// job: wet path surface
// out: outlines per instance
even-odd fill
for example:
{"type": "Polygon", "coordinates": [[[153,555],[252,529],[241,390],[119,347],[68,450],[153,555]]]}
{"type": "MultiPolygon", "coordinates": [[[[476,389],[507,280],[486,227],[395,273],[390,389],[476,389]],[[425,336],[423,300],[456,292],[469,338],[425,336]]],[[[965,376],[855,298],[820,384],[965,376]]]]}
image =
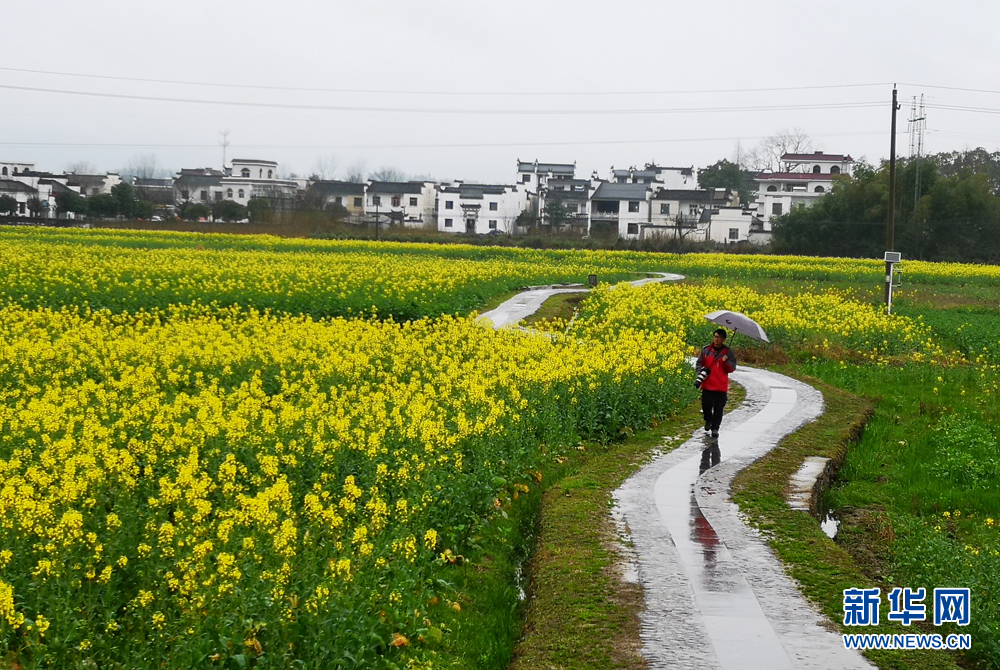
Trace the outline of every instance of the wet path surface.
{"type": "Polygon", "coordinates": [[[822,395],[808,385],[775,373],[742,367],[730,377],[747,389],[744,405],[725,417],[717,444],[701,430],[679,448],[655,459],[623,484],[615,494],[618,519],[629,531],[638,564],[638,579],[644,590],[646,609],[642,616],[643,653],[653,668],[785,669],[794,668],[872,668],[859,653],[844,649],[841,637],[827,629],[824,617],[804,600],[764,542],[742,522],[730,497],[730,484],[737,473],[773,448],[782,437],[822,414],[822,395]]]}
{"type": "MultiPolygon", "coordinates": [[[[492,322],[495,329],[514,324],[535,313],[548,298],[554,295],[564,293],[584,293],[590,290],[586,287],[561,288],[555,287],[529,289],[506,301],[496,308],[480,315],[480,319],[488,319],[492,322]]],[[[632,286],[637,287],[652,283],[681,280],[683,275],[656,272],[651,274],[660,275],[630,282],[632,286]]]]}

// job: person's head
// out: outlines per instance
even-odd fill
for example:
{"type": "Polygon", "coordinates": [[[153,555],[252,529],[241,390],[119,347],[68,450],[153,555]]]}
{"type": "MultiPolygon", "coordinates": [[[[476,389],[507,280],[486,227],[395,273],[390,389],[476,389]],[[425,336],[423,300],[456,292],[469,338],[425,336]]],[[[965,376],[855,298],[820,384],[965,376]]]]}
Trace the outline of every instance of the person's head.
{"type": "Polygon", "coordinates": [[[723,346],[727,337],[727,333],[724,329],[720,328],[713,332],[712,344],[717,347],[723,346]]]}

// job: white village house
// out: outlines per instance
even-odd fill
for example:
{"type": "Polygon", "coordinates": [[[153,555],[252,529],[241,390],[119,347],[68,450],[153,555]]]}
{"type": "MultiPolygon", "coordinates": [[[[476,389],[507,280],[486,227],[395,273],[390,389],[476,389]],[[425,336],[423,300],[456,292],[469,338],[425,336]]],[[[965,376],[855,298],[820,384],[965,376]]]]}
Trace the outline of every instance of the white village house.
{"type": "Polygon", "coordinates": [[[501,185],[467,184],[456,182],[449,185],[438,186],[437,209],[437,229],[442,232],[456,233],[495,234],[501,233],[510,234],[515,232],[515,222],[527,205],[527,191],[517,186],[501,185]]]}
{"type": "Polygon", "coordinates": [[[781,158],[782,170],[778,172],[763,172],[756,175],[755,180],[758,185],[758,214],[764,225],[764,229],[769,231],[772,219],[787,213],[796,207],[809,207],[819,198],[832,189],[835,179],[842,175],[852,175],[853,161],[850,155],[828,154],[818,151],[810,154],[784,154],[781,158]]]}
{"type": "Polygon", "coordinates": [[[436,183],[428,181],[387,182],[367,181],[365,207],[365,219],[374,223],[400,225],[413,228],[433,226],[435,213],[436,191],[436,183]]]}

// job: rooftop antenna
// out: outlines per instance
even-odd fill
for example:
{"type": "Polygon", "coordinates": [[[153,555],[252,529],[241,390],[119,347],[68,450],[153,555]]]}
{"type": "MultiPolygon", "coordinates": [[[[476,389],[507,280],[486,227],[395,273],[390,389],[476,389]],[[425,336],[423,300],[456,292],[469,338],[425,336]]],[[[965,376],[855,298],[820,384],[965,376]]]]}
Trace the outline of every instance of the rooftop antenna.
{"type": "Polygon", "coordinates": [[[222,135],[222,140],[221,144],[222,148],[222,169],[225,173],[226,165],[226,151],[229,144],[228,140],[229,130],[223,130],[225,131],[220,131],[220,135],[222,135]]]}

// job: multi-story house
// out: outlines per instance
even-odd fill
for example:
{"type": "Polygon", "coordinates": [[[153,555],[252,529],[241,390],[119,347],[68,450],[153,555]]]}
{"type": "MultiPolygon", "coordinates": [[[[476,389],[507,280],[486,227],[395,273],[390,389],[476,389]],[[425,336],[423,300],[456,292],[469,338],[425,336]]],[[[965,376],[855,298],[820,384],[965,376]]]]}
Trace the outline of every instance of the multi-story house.
{"type": "Polygon", "coordinates": [[[444,232],[483,234],[515,233],[515,221],[527,205],[527,191],[519,186],[471,184],[457,182],[438,187],[437,208],[437,230],[444,232]]]}
{"type": "Polygon", "coordinates": [[[230,167],[225,169],[225,175],[220,182],[220,190],[223,195],[216,200],[231,200],[245,206],[253,199],[266,199],[271,209],[277,211],[285,211],[293,208],[298,190],[298,184],[295,180],[279,178],[278,163],[273,161],[253,159],[232,159],[230,167]]]}
{"type": "Polygon", "coordinates": [[[818,151],[810,154],[784,154],[781,158],[781,172],[761,172],[754,178],[758,185],[758,214],[764,225],[765,230],[770,230],[771,219],[787,213],[797,207],[809,207],[819,198],[832,189],[834,182],[840,175],[848,175],[852,174],[853,160],[850,155],[826,154],[818,151]]]}
{"type": "Polygon", "coordinates": [[[103,175],[97,174],[82,174],[70,173],[66,175],[67,181],[67,185],[79,190],[80,195],[87,197],[99,194],[110,194],[113,187],[123,182],[118,173],[107,173],[103,175]]]}
{"type": "Polygon", "coordinates": [[[380,224],[401,225],[408,227],[434,227],[436,192],[436,185],[429,181],[389,182],[369,181],[366,188],[365,211],[366,219],[380,224]]]}
{"type": "Polygon", "coordinates": [[[517,160],[517,185],[526,191],[526,207],[538,215],[541,223],[547,223],[546,210],[547,205],[546,201],[551,192],[567,205],[575,204],[579,216],[580,205],[578,193],[590,194],[589,181],[575,179],[575,163],[565,164],[555,163],[525,162],[517,160]]]}
{"type": "Polygon", "coordinates": [[[339,205],[347,210],[349,220],[359,223],[363,221],[365,212],[365,184],[358,182],[350,182],[331,180],[318,180],[311,183],[307,192],[318,198],[323,209],[332,205],[339,205]]]}
{"type": "Polygon", "coordinates": [[[611,172],[611,181],[615,183],[644,183],[675,190],[686,189],[698,189],[697,175],[694,167],[671,167],[659,166],[653,163],[647,163],[642,169],[638,169],[633,166],[628,169],[615,169],[612,165],[611,172]]]}
{"type": "Polygon", "coordinates": [[[183,169],[174,177],[173,188],[175,203],[179,205],[190,202],[203,204],[209,206],[213,203],[224,199],[224,190],[222,186],[222,179],[226,176],[224,172],[211,168],[198,168],[194,169],[183,169]]]}
{"type": "Polygon", "coordinates": [[[651,203],[649,225],[645,227],[643,237],[653,235],[706,240],[708,218],[704,215],[705,211],[734,205],[735,196],[730,189],[676,189],[658,188],[653,194],[651,203]]]}
{"type": "Polygon", "coordinates": [[[651,184],[601,182],[591,196],[588,232],[592,229],[595,223],[606,223],[618,231],[618,237],[626,239],[639,239],[642,234],[642,227],[650,223],[650,211],[652,188],[651,184]]]}

